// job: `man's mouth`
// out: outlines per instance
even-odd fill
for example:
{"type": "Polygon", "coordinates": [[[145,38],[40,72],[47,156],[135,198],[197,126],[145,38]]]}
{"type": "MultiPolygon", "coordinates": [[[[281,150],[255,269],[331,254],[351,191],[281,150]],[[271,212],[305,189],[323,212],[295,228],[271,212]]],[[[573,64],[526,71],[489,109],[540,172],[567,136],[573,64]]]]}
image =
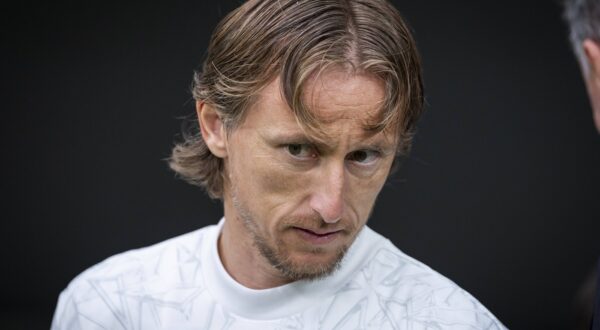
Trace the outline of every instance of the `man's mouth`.
{"type": "Polygon", "coordinates": [[[333,241],[338,238],[341,234],[343,230],[333,230],[329,229],[325,230],[314,230],[298,227],[292,227],[298,233],[300,237],[309,242],[313,244],[321,245],[322,244],[326,244],[333,241]]]}

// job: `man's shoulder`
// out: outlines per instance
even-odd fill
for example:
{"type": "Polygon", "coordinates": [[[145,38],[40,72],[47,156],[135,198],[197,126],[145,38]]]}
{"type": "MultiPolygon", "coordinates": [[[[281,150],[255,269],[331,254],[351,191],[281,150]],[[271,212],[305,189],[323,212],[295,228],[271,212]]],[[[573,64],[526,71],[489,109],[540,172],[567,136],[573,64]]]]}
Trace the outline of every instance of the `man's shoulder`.
{"type": "Polygon", "coordinates": [[[127,251],[110,257],[86,270],[73,279],[60,295],[53,322],[53,329],[63,329],[67,323],[91,322],[90,329],[95,322],[109,327],[123,322],[129,318],[122,315],[125,309],[121,305],[124,298],[142,301],[150,299],[164,300],[163,294],[169,293],[173,303],[195,294],[202,286],[202,277],[198,276],[201,268],[200,253],[202,243],[207,233],[213,226],[209,226],[161,242],[147,247],[127,251]],[[174,289],[177,295],[173,295],[174,289]],[[110,320],[110,324],[104,323],[110,320]]]}
{"type": "Polygon", "coordinates": [[[438,324],[443,327],[450,324],[470,326],[475,328],[504,329],[503,325],[475,298],[452,281],[421,262],[409,256],[392,244],[389,240],[385,239],[384,243],[378,245],[368,261],[361,270],[360,281],[364,281],[363,285],[368,285],[378,298],[380,305],[387,309],[390,315],[405,315],[412,322],[421,323],[438,324]]]}
{"type": "Polygon", "coordinates": [[[70,285],[76,284],[78,282],[92,279],[111,278],[134,273],[154,274],[161,270],[161,268],[175,266],[182,263],[197,260],[201,242],[206,233],[212,226],[208,226],[203,228],[184,234],[163,241],[152,245],[123,252],[112,256],[89,268],[80,274],[72,281],[70,285]]]}

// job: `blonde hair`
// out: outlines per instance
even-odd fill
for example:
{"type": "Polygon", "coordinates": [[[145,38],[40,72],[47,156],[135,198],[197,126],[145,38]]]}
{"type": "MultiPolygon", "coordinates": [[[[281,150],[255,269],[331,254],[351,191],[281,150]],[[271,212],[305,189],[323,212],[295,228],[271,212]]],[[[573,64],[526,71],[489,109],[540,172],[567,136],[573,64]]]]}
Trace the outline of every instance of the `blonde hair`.
{"type": "MultiPolygon", "coordinates": [[[[192,91],[194,98],[211,105],[218,111],[228,132],[233,130],[243,119],[260,89],[278,76],[283,96],[303,127],[318,131],[319,121],[303,102],[304,88],[310,78],[327,66],[340,65],[356,72],[372,74],[383,82],[385,87],[385,98],[379,117],[368,128],[375,132],[386,130],[396,133],[399,143],[398,154],[408,153],[416,123],[423,107],[423,92],[420,59],[411,33],[396,9],[385,0],[249,0],[224,18],[213,33],[206,58],[200,71],[195,73],[192,91]]],[[[184,140],[174,146],[169,163],[171,168],[189,183],[204,187],[212,198],[222,198],[223,186],[223,160],[213,155],[204,142],[196,125],[192,131],[184,132],[184,140]]]]}

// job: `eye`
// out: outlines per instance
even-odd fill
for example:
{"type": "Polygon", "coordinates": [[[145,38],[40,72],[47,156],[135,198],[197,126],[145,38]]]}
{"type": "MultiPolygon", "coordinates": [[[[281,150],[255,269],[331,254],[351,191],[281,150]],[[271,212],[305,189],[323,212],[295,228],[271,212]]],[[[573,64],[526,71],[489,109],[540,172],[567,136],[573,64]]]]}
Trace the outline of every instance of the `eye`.
{"type": "Polygon", "coordinates": [[[373,163],[378,160],[381,156],[381,152],[374,150],[358,150],[353,152],[348,155],[347,159],[353,162],[358,163],[362,165],[369,165],[373,163]]]}
{"type": "Polygon", "coordinates": [[[316,157],[316,153],[313,147],[307,144],[289,144],[285,146],[287,151],[293,157],[301,159],[314,158],[316,157]]]}

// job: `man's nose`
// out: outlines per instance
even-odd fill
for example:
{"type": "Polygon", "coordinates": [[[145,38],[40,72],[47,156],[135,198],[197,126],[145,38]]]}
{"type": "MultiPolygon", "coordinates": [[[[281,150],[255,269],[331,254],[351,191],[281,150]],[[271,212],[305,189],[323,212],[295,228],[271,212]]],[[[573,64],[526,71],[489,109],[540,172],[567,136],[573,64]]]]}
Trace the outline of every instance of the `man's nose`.
{"type": "Polygon", "coordinates": [[[316,186],[311,197],[310,205],[314,211],[318,213],[326,223],[335,223],[339,221],[343,215],[344,209],[345,172],[344,166],[334,165],[336,166],[331,166],[322,172],[315,184],[316,186]]]}

